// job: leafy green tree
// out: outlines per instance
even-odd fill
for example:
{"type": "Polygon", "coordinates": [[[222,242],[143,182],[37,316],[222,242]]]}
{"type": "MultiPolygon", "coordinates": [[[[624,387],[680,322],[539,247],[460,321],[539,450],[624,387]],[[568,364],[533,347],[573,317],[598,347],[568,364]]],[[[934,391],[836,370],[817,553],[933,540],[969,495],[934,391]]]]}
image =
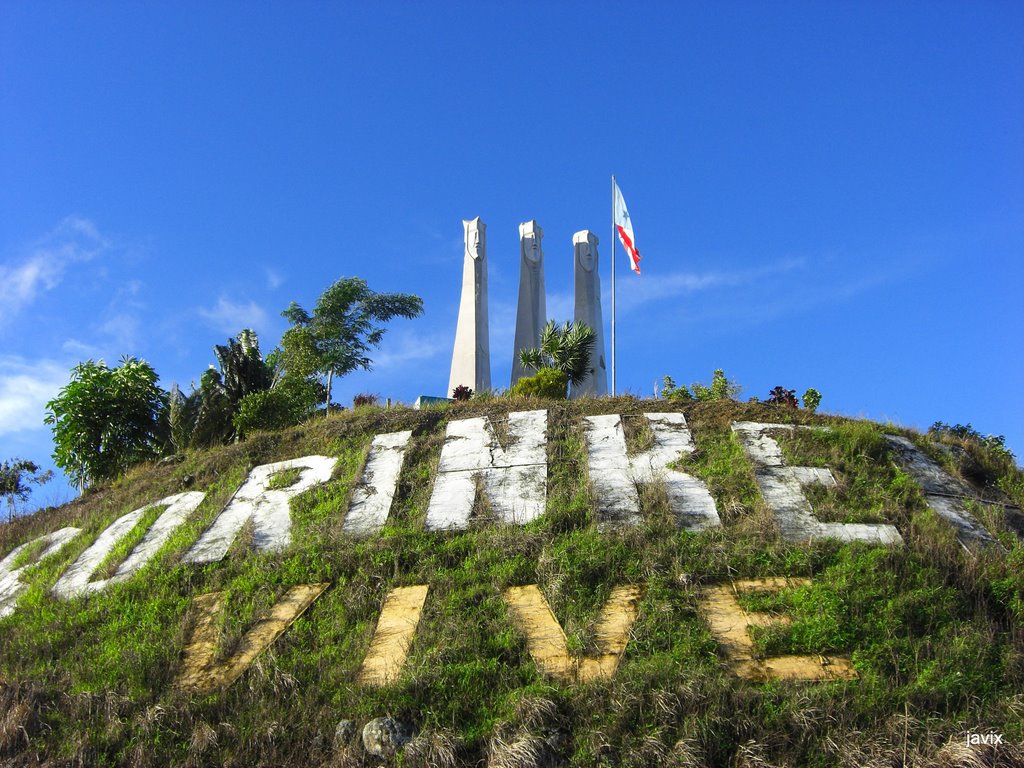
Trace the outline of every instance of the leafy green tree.
{"type": "Polygon", "coordinates": [[[190,447],[207,447],[229,442],[237,436],[234,420],[243,399],[249,395],[269,389],[274,381],[274,368],[263,359],[256,332],[245,328],[236,338],[229,338],[226,345],[215,345],[214,352],[220,371],[212,367],[203,373],[199,386],[186,395],[176,386],[171,390],[169,414],[171,439],[177,451],[190,447]]]}
{"type": "Polygon", "coordinates": [[[16,512],[16,506],[18,502],[25,503],[30,495],[32,485],[42,485],[49,481],[53,475],[51,470],[42,471],[38,465],[31,461],[17,458],[0,461],[0,496],[4,497],[8,505],[9,520],[13,519],[16,512]]]}
{"type": "Polygon", "coordinates": [[[570,384],[578,384],[586,377],[596,337],[596,331],[583,323],[573,321],[564,323],[560,328],[552,319],[544,327],[540,333],[540,347],[520,351],[520,362],[526,367],[538,372],[547,368],[563,372],[570,384]]]}
{"type": "Polygon", "coordinates": [[[252,329],[244,329],[239,334],[237,340],[231,337],[226,345],[215,345],[214,350],[219,365],[222,388],[232,406],[236,407],[245,396],[251,393],[269,389],[273,379],[273,370],[264,360],[260,351],[257,334],[252,329]]]}
{"type": "Polygon", "coordinates": [[[55,447],[53,456],[58,467],[83,489],[97,482],[116,478],[132,466],[159,456],[166,441],[164,413],[168,403],[168,394],[157,385],[158,375],[147,362],[126,356],[119,367],[109,369],[103,361],[78,363],[71,371],[71,380],[47,406],[46,424],[51,425],[55,447]]]}
{"type": "Polygon", "coordinates": [[[340,278],[323,292],[311,314],[293,301],[282,314],[293,325],[282,337],[282,357],[286,372],[301,373],[298,369],[310,367],[313,374],[326,377],[325,402],[329,410],[333,377],[343,376],[357,369],[370,370],[372,362],[367,352],[379,346],[386,330],[382,325],[395,317],[414,318],[423,313],[422,299],[412,294],[392,293],[381,294],[371,290],[360,277],[340,278]]]}

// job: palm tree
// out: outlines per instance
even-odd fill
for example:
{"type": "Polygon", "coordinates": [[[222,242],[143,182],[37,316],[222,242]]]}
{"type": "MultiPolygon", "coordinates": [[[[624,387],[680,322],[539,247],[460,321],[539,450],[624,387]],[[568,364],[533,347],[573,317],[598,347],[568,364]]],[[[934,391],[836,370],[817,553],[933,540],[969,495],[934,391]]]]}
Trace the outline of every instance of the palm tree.
{"type": "Polygon", "coordinates": [[[571,385],[578,384],[586,377],[596,338],[596,330],[583,323],[574,321],[565,323],[560,327],[551,319],[541,331],[539,348],[520,350],[520,362],[526,367],[538,372],[541,368],[550,368],[563,372],[571,385]]]}

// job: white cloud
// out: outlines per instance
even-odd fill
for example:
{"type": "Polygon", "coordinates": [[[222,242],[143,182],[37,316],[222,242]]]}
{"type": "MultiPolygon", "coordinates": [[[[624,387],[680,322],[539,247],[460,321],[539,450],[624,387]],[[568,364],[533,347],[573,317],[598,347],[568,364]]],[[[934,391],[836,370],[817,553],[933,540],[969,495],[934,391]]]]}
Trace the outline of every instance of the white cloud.
{"type": "Polygon", "coordinates": [[[140,320],[135,314],[122,312],[114,315],[105,320],[97,329],[111,338],[115,346],[122,349],[135,346],[140,325],[140,320]]]}
{"type": "Polygon", "coordinates": [[[0,356],[0,436],[31,430],[43,430],[47,428],[43,421],[46,403],[57,395],[59,391],[69,381],[69,369],[50,360],[29,361],[16,356],[0,356]]]}
{"type": "Polygon", "coordinates": [[[70,338],[63,342],[61,346],[62,351],[80,360],[91,359],[97,359],[103,356],[103,350],[98,346],[84,342],[74,338],[70,338]]]}
{"type": "Polygon", "coordinates": [[[285,277],[272,268],[266,268],[265,273],[267,284],[270,289],[275,289],[281,286],[285,281],[285,277]]]}
{"type": "Polygon", "coordinates": [[[110,244],[99,232],[94,224],[87,219],[72,216],[65,219],[53,230],[31,246],[29,255],[19,261],[0,265],[0,325],[9,321],[34,301],[41,292],[54,289],[62,280],[65,272],[70,265],[91,260],[107,248],[110,244]]]}
{"type": "MultiPolygon", "coordinates": [[[[666,274],[644,275],[636,279],[627,276],[625,285],[617,288],[617,311],[624,312],[658,301],[689,295],[713,288],[747,285],[799,269],[805,264],[801,259],[787,259],[761,268],[731,272],[710,272],[701,274],[680,272],[666,274]]],[[[602,303],[610,307],[610,286],[601,285],[607,295],[602,297],[602,303]]]]}
{"type": "Polygon", "coordinates": [[[249,328],[259,330],[265,326],[268,320],[266,311],[254,302],[242,303],[234,303],[222,295],[213,308],[200,308],[198,312],[207,322],[210,326],[229,335],[235,335],[244,329],[249,328]]]}
{"type": "Polygon", "coordinates": [[[423,335],[412,332],[389,333],[384,338],[380,349],[370,353],[373,369],[381,371],[397,368],[415,362],[421,362],[434,359],[443,353],[450,355],[453,341],[445,334],[437,333],[423,335]]]}

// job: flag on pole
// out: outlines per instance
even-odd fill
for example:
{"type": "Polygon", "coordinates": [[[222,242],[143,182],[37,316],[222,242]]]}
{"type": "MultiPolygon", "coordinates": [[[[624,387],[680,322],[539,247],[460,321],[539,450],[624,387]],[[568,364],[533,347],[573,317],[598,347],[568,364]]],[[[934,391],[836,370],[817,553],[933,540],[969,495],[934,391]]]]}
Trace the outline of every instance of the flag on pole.
{"type": "Polygon", "coordinates": [[[639,264],[641,257],[635,245],[635,240],[630,218],[620,189],[613,180],[614,190],[614,224],[620,239],[629,256],[631,268],[636,274],[640,275],[640,268],[639,264]]]}

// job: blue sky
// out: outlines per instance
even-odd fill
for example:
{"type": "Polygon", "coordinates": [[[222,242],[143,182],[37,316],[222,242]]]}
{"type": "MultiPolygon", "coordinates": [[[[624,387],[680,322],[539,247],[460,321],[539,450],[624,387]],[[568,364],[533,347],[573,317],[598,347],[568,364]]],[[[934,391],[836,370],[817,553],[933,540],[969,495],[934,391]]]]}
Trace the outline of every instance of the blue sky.
{"type": "MultiPolygon", "coordinates": [[[[666,373],[680,382],[707,381],[717,367],[762,399],[776,385],[823,392],[822,410],[925,428],[934,421],[971,423],[983,433],[1004,434],[1019,459],[1024,453],[1024,8],[1019,2],[595,3],[4,3],[0,15],[0,454],[48,461],[52,447],[42,410],[79,360],[136,355],[153,363],[165,385],[189,386],[213,360],[212,346],[252,326],[269,352],[287,325],[279,313],[294,299],[308,308],[335,278],[358,274],[376,290],[415,292],[426,301],[422,319],[393,323],[372,370],[337,382],[338,402],[364,391],[405,401],[446,388],[461,280],[462,219],[480,215],[488,225],[492,366],[496,386],[508,382],[518,281],[518,222],[535,219],[543,226],[549,316],[568,320],[572,305],[572,232],[592,228],[600,239],[602,282],[609,290],[610,176],[616,173],[631,213],[645,274],[635,279],[618,249],[618,387],[645,396],[666,373]]],[[[72,492],[56,483],[36,493],[38,502],[64,501],[72,492]]]]}

